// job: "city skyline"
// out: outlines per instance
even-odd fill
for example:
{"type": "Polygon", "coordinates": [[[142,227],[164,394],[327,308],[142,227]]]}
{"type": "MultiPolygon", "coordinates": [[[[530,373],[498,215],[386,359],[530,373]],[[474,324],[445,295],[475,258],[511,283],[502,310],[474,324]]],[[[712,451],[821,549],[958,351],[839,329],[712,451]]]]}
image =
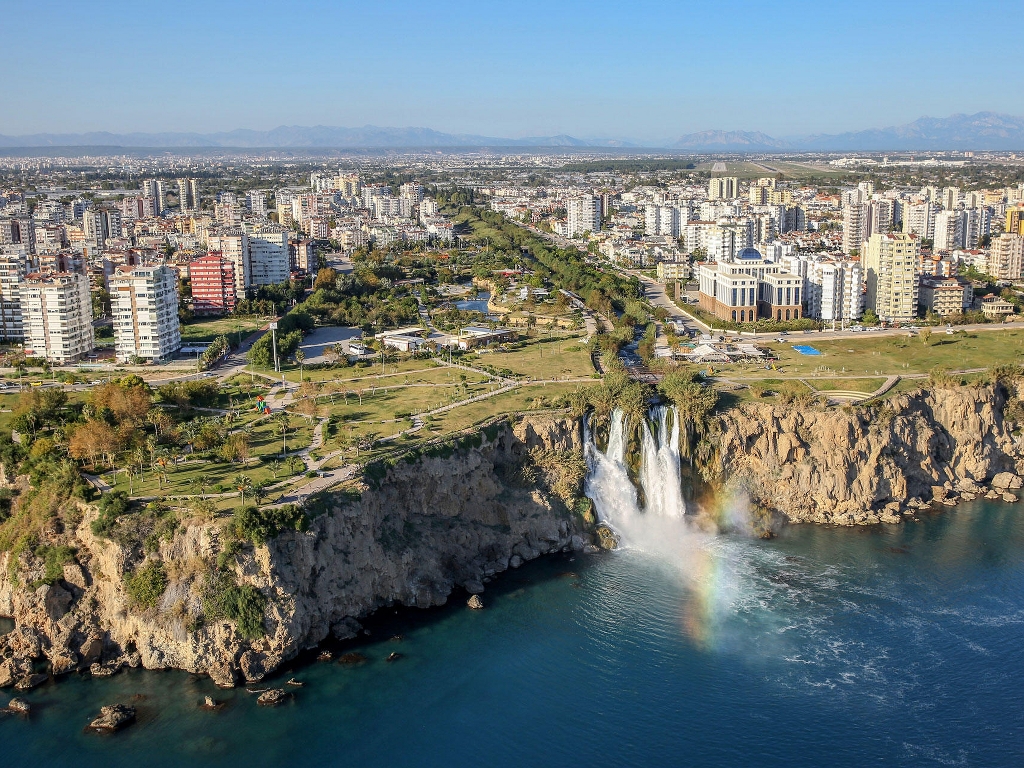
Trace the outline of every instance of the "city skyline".
{"type": "Polygon", "coordinates": [[[226,1],[209,6],[185,1],[173,11],[109,1],[83,7],[64,2],[12,4],[4,18],[18,32],[6,47],[14,71],[0,86],[0,134],[111,132],[213,132],[239,129],[268,130],[282,125],[427,126],[441,132],[517,138],[566,134],[586,140],[611,138],[654,147],[699,130],[760,131],[774,137],[853,131],[905,124],[918,118],[985,111],[1024,116],[1024,96],[1008,85],[1014,62],[1013,26],[1004,22],[1014,6],[997,1],[971,10],[971,35],[963,32],[961,7],[948,2],[826,7],[800,1],[761,7],[746,3],[720,3],[712,7],[642,3],[630,5],[522,2],[495,8],[446,1],[428,6],[397,1],[383,9],[366,4],[303,2],[283,16],[275,9],[226,1]],[[943,77],[924,77],[941,50],[945,63],[943,77]],[[912,37],[925,46],[893,44],[912,37]],[[111,98],[96,98],[96,85],[111,98]]]}

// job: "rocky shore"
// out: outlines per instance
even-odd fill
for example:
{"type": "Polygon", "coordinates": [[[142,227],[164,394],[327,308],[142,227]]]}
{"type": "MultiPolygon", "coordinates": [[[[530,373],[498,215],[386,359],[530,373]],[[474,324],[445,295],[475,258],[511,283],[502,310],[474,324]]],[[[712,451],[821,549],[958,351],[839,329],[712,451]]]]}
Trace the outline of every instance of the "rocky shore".
{"type": "MultiPolygon", "coordinates": [[[[54,583],[29,587],[42,578],[43,565],[25,554],[0,556],[0,616],[14,617],[16,629],[0,638],[0,687],[28,688],[47,677],[88,670],[95,676],[114,674],[124,667],[175,668],[208,675],[222,687],[259,681],[289,659],[329,638],[353,638],[361,629],[359,619],[390,605],[429,607],[445,603],[456,589],[477,596],[495,575],[547,553],[615,545],[613,535],[595,528],[586,504],[578,496],[583,448],[581,422],[567,415],[523,418],[486,429],[475,442],[420,455],[409,455],[379,467],[358,495],[336,493],[305,530],[287,530],[261,545],[246,544],[223,565],[223,522],[187,520],[147,555],[91,533],[97,509],[83,504],[81,521],[73,531],[53,532],[56,541],[74,547],[75,556],[54,583]],[[235,584],[256,590],[264,599],[261,637],[246,636],[233,621],[206,613],[203,592],[212,572],[227,567],[235,584]],[[125,575],[156,559],[167,581],[157,604],[141,609],[132,603],[125,588],[125,575]]],[[[1002,384],[943,388],[898,395],[877,407],[806,410],[754,402],[711,416],[694,466],[703,477],[705,499],[741,496],[749,501],[757,524],[770,531],[788,523],[894,524],[913,517],[921,508],[980,497],[1015,500],[1024,472],[1024,457],[1016,424],[1008,416],[1017,394],[1002,384]]]]}
{"type": "Polygon", "coordinates": [[[90,527],[97,509],[83,505],[80,525],[59,538],[77,553],[56,583],[30,588],[43,574],[43,565],[26,555],[0,555],[0,616],[14,617],[16,629],[0,638],[0,688],[83,670],[98,676],[114,674],[123,667],[176,668],[209,675],[221,686],[258,681],[285,661],[331,637],[350,638],[361,629],[358,619],[389,605],[428,607],[443,604],[457,588],[476,594],[496,574],[548,553],[590,546],[585,521],[551,489],[559,483],[559,460],[537,465],[535,456],[582,456],[579,424],[567,419],[535,418],[495,426],[471,445],[432,455],[402,457],[356,497],[340,494],[328,498],[329,509],[310,520],[308,530],[287,530],[263,545],[245,545],[231,560],[232,579],[259,591],[266,599],[262,638],[246,638],[232,620],[204,618],[204,587],[222,551],[223,530],[217,522],[185,520],[155,554],[145,555],[93,534],[90,527]],[[141,610],[127,596],[125,576],[140,566],[140,556],[159,563],[167,584],[156,606],[141,610]]]}

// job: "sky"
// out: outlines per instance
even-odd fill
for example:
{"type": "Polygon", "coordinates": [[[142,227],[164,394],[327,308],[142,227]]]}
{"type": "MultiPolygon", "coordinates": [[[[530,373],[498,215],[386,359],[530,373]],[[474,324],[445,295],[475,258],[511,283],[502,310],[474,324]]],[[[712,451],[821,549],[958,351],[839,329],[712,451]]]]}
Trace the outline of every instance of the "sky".
{"type": "Polygon", "coordinates": [[[757,130],[779,137],[899,125],[920,117],[991,111],[1024,116],[1024,90],[1018,86],[1021,3],[991,0],[978,3],[822,0],[611,2],[405,0],[249,2],[222,1],[3,0],[4,72],[0,82],[0,134],[111,132],[215,131],[297,125],[428,127],[447,132],[518,138],[566,133],[577,137],[661,140],[703,130],[757,130]]]}

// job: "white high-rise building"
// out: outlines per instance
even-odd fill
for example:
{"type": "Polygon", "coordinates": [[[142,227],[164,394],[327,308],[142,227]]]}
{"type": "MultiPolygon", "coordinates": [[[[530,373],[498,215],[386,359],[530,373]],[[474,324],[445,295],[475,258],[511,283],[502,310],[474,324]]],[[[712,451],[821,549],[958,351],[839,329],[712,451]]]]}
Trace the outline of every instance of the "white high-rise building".
{"type": "Polygon", "coordinates": [[[24,351],[27,356],[41,358],[60,364],[75,362],[94,350],[94,335],[88,277],[77,273],[59,273],[45,276],[35,274],[28,276],[18,286],[24,332],[24,351]]]}
{"type": "Polygon", "coordinates": [[[22,341],[24,334],[22,315],[19,294],[19,284],[25,279],[26,271],[26,257],[16,253],[0,254],[0,340],[7,342],[22,341]]]}
{"type": "Polygon", "coordinates": [[[246,201],[248,209],[253,216],[266,219],[268,210],[267,205],[267,197],[265,192],[258,190],[252,190],[247,193],[246,201]]]}
{"type": "Polygon", "coordinates": [[[868,204],[861,202],[852,202],[843,207],[843,237],[842,248],[844,253],[848,254],[859,253],[866,239],[866,232],[868,221],[868,204]]]}
{"type": "Polygon", "coordinates": [[[963,247],[963,213],[953,209],[945,209],[936,214],[934,228],[934,240],[933,247],[935,251],[951,251],[963,247]]]}
{"type": "Polygon", "coordinates": [[[288,246],[288,231],[282,227],[267,224],[259,226],[244,226],[245,231],[248,236],[248,265],[250,285],[270,285],[288,281],[290,274],[290,264],[288,246]]]}
{"type": "Polygon", "coordinates": [[[249,262],[249,245],[248,236],[242,229],[233,228],[209,234],[207,242],[209,251],[219,251],[225,260],[230,261],[234,266],[236,296],[244,298],[248,289],[251,284],[249,262]]]}
{"type": "Polygon", "coordinates": [[[108,208],[96,208],[83,211],[83,227],[87,246],[92,250],[93,254],[103,250],[107,238],[118,238],[122,236],[121,221],[121,215],[119,211],[108,208]]]}
{"type": "Polygon", "coordinates": [[[601,209],[600,198],[590,195],[578,196],[567,201],[567,236],[571,237],[586,232],[598,232],[601,228],[601,209]]]}
{"type": "Polygon", "coordinates": [[[739,187],[738,178],[734,177],[712,177],[709,183],[708,200],[730,200],[739,197],[739,187]]]}
{"type": "Polygon", "coordinates": [[[887,322],[909,322],[916,316],[918,300],[918,280],[920,245],[920,238],[916,235],[904,233],[879,234],[870,237],[861,260],[867,289],[865,307],[873,310],[880,319],[887,322]]]}
{"type": "Polygon", "coordinates": [[[177,181],[179,200],[179,205],[181,213],[193,213],[199,211],[200,200],[197,181],[196,179],[178,179],[177,181]]]}
{"type": "Polygon", "coordinates": [[[864,294],[863,289],[863,272],[860,262],[852,260],[828,260],[820,262],[813,262],[809,271],[807,295],[811,316],[827,321],[850,321],[859,318],[863,313],[864,294]],[[813,297],[815,304],[812,310],[810,304],[813,297]]]}
{"type": "Polygon", "coordinates": [[[905,205],[903,213],[903,233],[912,234],[924,239],[933,239],[936,205],[930,202],[905,205]]]}
{"type": "Polygon", "coordinates": [[[163,360],[174,354],[181,346],[178,312],[177,280],[175,272],[169,267],[161,265],[148,267],[120,267],[109,280],[115,341],[115,354],[122,363],[134,357],[146,360],[163,360]]]}
{"type": "Polygon", "coordinates": [[[142,182],[142,188],[144,196],[153,198],[154,203],[155,215],[161,215],[165,209],[165,189],[163,180],[153,179],[149,179],[142,182]]]}
{"type": "Polygon", "coordinates": [[[653,204],[648,204],[645,209],[645,233],[649,235],[679,237],[681,220],[679,208],[668,206],[661,206],[653,204]]]}
{"type": "Polygon", "coordinates": [[[960,189],[957,187],[945,187],[941,193],[941,198],[940,202],[944,209],[952,211],[956,209],[960,203],[960,189]]]}
{"type": "Polygon", "coordinates": [[[991,234],[991,210],[986,207],[972,207],[963,211],[963,246],[968,249],[976,249],[982,237],[991,234]]]}
{"type": "Polygon", "coordinates": [[[1012,233],[1002,233],[999,237],[994,239],[991,244],[986,262],[985,272],[994,278],[1002,280],[1017,280],[1024,276],[1024,236],[1012,233]]]}

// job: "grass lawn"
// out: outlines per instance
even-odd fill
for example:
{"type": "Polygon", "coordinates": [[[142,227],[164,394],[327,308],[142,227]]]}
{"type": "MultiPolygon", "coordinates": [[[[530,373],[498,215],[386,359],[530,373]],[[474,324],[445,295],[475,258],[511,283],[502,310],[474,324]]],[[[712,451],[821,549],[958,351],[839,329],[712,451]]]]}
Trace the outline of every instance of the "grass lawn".
{"type": "Polygon", "coordinates": [[[845,391],[870,393],[875,391],[885,383],[886,378],[845,378],[823,379],[814,378],[806,382],[818,391],[845,391]]]}
{"type": "MultiPolygon", "coordinates": [[[[304,369],[302,373],[302,380],[321,381],[333,381],[382,378],[423,373],[440,368],[439,364],[429,360],[417,359],[407,360],[395,363],[390,362],[385,364],[383,376],[379,359],[375,363],[364,367],[358,365],[354,366],[315,370],[304,369]]],[[[283,366],[285,377],[290,382],[298,382],[300,378],[298,366],[283,366]]]]}
{"type": "Polygon", "coordinates": [[[933,333],[927,345],[920,337],[894,336],[865,337],[854,339],[822,340],[811,335],[794,337],[801,343],[811,345],[823,354],[819,356],[804,356],[794,351],[789,344],[768,344],[778,356],[784,374],[806,376],[815,372],[834,375],[853,374],[867,374],[871,376],[905,375],[911,373],[927,373],[937,368],[952,370],[991,367],[1021,361],[1024,357],[1024,329],[1001,328],[948,336],[943,333],[933,333]]]}
{"type": "Polygon", "coordinates": [[[562,338],[549,340],[542,338],[531,341],[525,348],[506,353],[496,352],[479,356],[480,363],[492,366],[498,369],[509,369],[516,374],[536,379],[575,378],[588,377],[595,372],[590,355],[585,346],[578,341],[579,333],[562,338]]]}
{"type": "Polygon", "coordinates": [[[240,331],[242,340],[252,333],[258,330],[267,321],[250,318],[221,317],[223,318],[201,318],[180,326],[181,337],[183,342],[210,342],[222,335],[227,336],[231,343],[238,344],[240,331]]]}
{"type": "Polygon", "coordinates": [[[432,437],[449,432],[459,431],[490,417],[502,414],[513,414],[529,410],[552,407],[557,399],[575,390],[578,384],[550,384],[524,386],[514,391],[456,408],[432,418],[424,431],[432,437]]]}

